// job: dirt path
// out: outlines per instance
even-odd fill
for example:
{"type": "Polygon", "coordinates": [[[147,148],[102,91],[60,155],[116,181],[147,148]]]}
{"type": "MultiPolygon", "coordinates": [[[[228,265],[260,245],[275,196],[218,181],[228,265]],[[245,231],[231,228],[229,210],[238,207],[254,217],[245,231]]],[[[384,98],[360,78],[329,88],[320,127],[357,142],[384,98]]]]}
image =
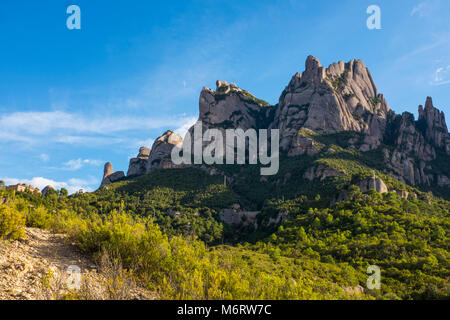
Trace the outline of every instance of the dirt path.
{"type": "MultiPolygon", "coordinates": [[[[97,268],[96,264],[81,253],[80,250],[68,241],[65,235],[51,233],[42,229],[27,228],[26,231],[27,238],[23,240],[10,242],[4,241],[0,241],[0,300],[28,300],[45,299],[49,297],[43,292],[42,280],[52,269],[54,274],[58,274],[67,277],[67,270],[69,266],[77,266],[81,269],[82,275],[89,275],[91,283],[90,287],[100,288],[102,285],[102,276],[97,273],[97,268]]],[[[131,299],[154,299],[154,295],[144,290],[132,287],[129,291],[134,291],[127,293],[131,299]]],[[[100,300],[102,295],[98,295],[100,300]]]]}

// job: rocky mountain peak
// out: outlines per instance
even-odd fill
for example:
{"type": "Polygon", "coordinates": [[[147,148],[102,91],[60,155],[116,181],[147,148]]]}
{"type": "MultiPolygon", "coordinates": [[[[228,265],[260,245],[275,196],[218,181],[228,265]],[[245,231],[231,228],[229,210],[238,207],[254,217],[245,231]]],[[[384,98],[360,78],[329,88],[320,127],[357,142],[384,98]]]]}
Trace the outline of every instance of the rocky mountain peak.
{"type": "Polygon", "coordinates": [[[183,141],[182,137],[175,132],[171,130],[167,130],[163,135],[158,138],[157,139],[154,144],[152,149],[162,143],[166,143],[174,145],[179,145],[183,141]]]}
{"type": "MultiPolygon", "coordinates": [[[[378,90],[369,70],[362,60],[353,59],[347,62],[341,61],[333,63],[326,68],[314,56],[308,56],[305,62],[305,69],[302,73],[296,72],[281,95],[277,105],[271,106],[235,84],[222,80],[217,80],[215,90],[206,87],[202,89],[199,100],[199,120],[203,125],[203,131],[214,128],[223,132],[227,129],[279,129],[281,151],[289,156],[316,155],[324,150],[320,138],[345,132],[356,133],[348,141],[348,147],[363,152],[379,149],[382,155],[386,173],[399,180],[414,185],[430,185],[436,182],[440,185],[450,185],[450,180],[446,175],[433,173],[434,161],[441,157],[440,151],[445,151],[450,156],[450,137],[443,112],[434,107],[432,99],[428,97],[424,107],[419,105],[419,120],[415,121],[413,114],[405,112],[400,116],[391,111],[384,97],[378,90]]],[[[142,147],[137,157],[130,160],[128,176],[142,175],[157,169],[177,167],[170,160],[171,151],[175,146],[181,147],[184,139],[169,129],[153,143],[152,149],[142,147]]],[[[110,163],[105,166],[104,182],[120,177],[120,173],[115,174],[110,163]]],[[[305,178],[322,172],[317,168],[318,172],[307,172],[305,178]]],[[[189,131],[192,135],[194,126],[189,131]]]]}
{"type": "Polygon", "coordinates": [[[256,129],[263,125],[268,126],[267,120],[267,108],[262,108],[270,105],[268,103],[255,97],[249,92],[240,88],[234,83],[229,84],[227,81],[218,80],[216,83],[216,91],[204,87],[200,95],[199,104],[199,120],[203,122],[205,129],[210,128],[238,128],[247,129],[252,128],[256,129]]]}
{"type": "Polygon", "coordinates": [[[305,62],[305,70],[302,74],[296,73],[293,77],[281,96],[272,127],[279,127],[282,138],[281,144],[284,150],[288,151],[293,155],[303,154],[306,145],[311,144],[299,132],[302,128],[322,133],[333,133],[345,131],[355,131],[365,134],[365,140],[361,150],[366,151],[377,148],[382,141],[385,129],[387,115],[390,110],[385,99],[378,91],[369,70],[361,60],[352,60],[346,63],[341,61],[332,64],[327,68],[322,67],[318,59],[310,55],[305,62]]]}
{"type": "Polygon", "coordinates": [[[431,97],[427,97],[424,109],[422,105],[419,106],[419,126],[425,134],[425,138],[433,145],[438,148],[442,148],[447,150],[450,155],[450,136],[449,136],[444,113],[435,108],[431,97]]]}
{"type": "Polygon", "coordinates": [[[150,148],[146,147],[141,147],[139,151],[139,153],[137,157],[138,158],[148,158],[150,154],[151,151],[150,148]]]}
{"type": "Polygon", "coordinates": [[[320,81],[324,79],[326,74],[325,72],[325,68],[322,67],[319,60],[316,58],[310,55],[307,59],[305,63],[305,70],[302,75],[302,80],[308,82],[313,82],[317,84],[321,82],[320,81]]]}
{"type": "Polygon", "coordinates": [[[305,71],[317,70],[318,69],[321,67],[320,60],[315,57],[311,55],[309,55],[306,60],[305,65],[305,71]]]}

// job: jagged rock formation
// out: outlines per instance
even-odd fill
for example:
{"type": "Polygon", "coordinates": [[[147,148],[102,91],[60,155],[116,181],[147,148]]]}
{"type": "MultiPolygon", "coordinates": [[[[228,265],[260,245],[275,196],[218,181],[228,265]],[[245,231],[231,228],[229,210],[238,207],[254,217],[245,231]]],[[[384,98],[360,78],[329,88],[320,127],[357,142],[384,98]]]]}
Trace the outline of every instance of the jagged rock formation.
{"type": "Polygon", "coordinates": [[[148,160],[150,156],[150,149],[146,147],[141,147],[139,151],[138,157],[130,159],[129,167],[127,172],[127,176],[137,176],[146,174],[148,160]]]}
{"type": "MultiPolygon", "coordinates": [[[[216,91],[205,87],[201,91],[199,102],[199,117],[198,121],[202,122],[202,129],[204,133],[209,129],[217,129],[222,132],[224,150],[227,143],[225,129],[235,129],[237,128],[245,130],[252,129],[267,128],[273,118],[275,109],[266,102],[255,97],[249,92],[238,87],[234,84],[229,84],[225,81],[216,81],[216,91]]],[[[192,139],[192,146],[195,142],[194,126],[188,131],[192,139]]],[[[209,142],[203,142],[203,146],[209,145],[209,142]]],[[[235,143],[230,141],[230,144],[235,143]]]]}
{"type": "Polygon", "coordinates": [[[217,128],[221,129],[232,128],[241,128],[245,130],[251,128],[256,129],[267,126],[267,122],[271,108],[261,108],[269,105],[265,102],[254,97],[251,93],[239,88],[234,84],[229,85],[226,81],[217,81],[216,86],[216,91],[204,87],[200,95],[199,108],[199,120],[201,120],[206,128],[217,128]]]}
{"type": "Polygon", "coordinates": [[[171,154],[172,150],[175,146],[181,147],[183,142],[183,138],[175,132],[169,130],[156,140],[153,145],[148,160],[146,164],[146,173],[150,172],[157,169],[166,169],[174,167],[170,159],[171,154]]]}
{"type": "Polygon", "coordinates": [[[323,68],[317,58],[309,56],[306,62],[306,68],[303,74],[295,74],[281,96],[271,128],[280,128],[281,147],[291,155],[313,154],[317,152],[313,150],[312,141],[299,132],[302,128],[309,129],[315,132],[332,133],[346,131],[354,131],[364,133],[366,137],[361,149],[364,151],[376,148],[382,141],[387,115],[389,108],[383,96],[378,93],[370,73],[361,60],[352,60],[347,63],[341,62],[332,64],[329,68],[323,68]]]}
{"type": "Polygon", "coordinates": [[[432,97],[426,97],[425,110],[421,104],[419,107],[419,125],[425,133],[425,138],[432,144],[436,147],[444,149],[450,156],[450,138],[445,120],[445,115],[433,106],[432,97]]]}
{"type": "Polygon", "coordinates": [[[125,177],[125,175],[123,171],[114,172],[111,162],[107,162],[104,167],[104,173],[102,181],[100,188],[117,181],[125,177]]]}
{"type": "MultiPolygon", "coordinates": [[[[227,128],[254,129],[280,129],[280,147],[287,156],[313,156],[323,152],[334,152],[333,148],[323,149],[324,145],[316,140],[313,136],[324,136],[347,132],[356,133],[348,142],[348,148],[366,152],[373,150],[381,151],[384,158],[384,172],[401,181],[413,185],[434,185],[445,187],[450,185],[449,172],[436,172],[436,160],[443,155],[450,155],[450,137],[443,113],[433,106],[432,98],[428,97],[424,107],[419,106],[419,120],[415,120],[413,115],[407,112],[397,116],[389,107],[383,95],[378,92],[370,72],[361,60],[352,60],[346,63],[342,61],[332,64],[327,68],[322,66],[317,58],[310,56],[306,60],[304,72],[295,74],[281,95],[277,105],[272,106],[233,84],[222,81],[217,81],[215,90],[204,87],[201,92],[199,102],[199,120],[203,125],[203,131],[214,128],[224,132],[227,128]]],[[[168,131],[156,140],[151,150],[142,148],[137,158],[131,159],[127,176],[141,175],[159,169],[177,167],[170,161],[170,153],[174,146],[182,147],[183,139],[173,131],[168,131]]],[[[321,179],[342,174],[326,167],[313,167],[306,171],[303,178],[308,180],[321,179]]],[[[193,127],[189,130],[194,144],[193,127]]]]}
{"type": "Polygon", "coordinates": [[[431,97],[428,97],[424,109],[422,105],[419,106],[419,120],[415,121],[414,116],[406,112],[400,116],[396,115],[392,116],[388,124],[390,130],[386,132],[387,137],[385,139],[386,144],[392,143],[396,148],[391,152],[387,148],[383,150],[387,169],[387,172],[400,181],[408,183],[412,185],[428,185],[437,184],[443,187],[444,181],[449,178],[444,175],[440,176],[431,174],[432,168],[432,161],[437,158],[437,149],[450,155],[450,138],[445,121],[444,114],[434,107],[431,97]]]}
{"type": "MultiPolygon", "coordinates": [[[[358,132],[362,139],[350,139],[349,144],[360,151],[365,152],[382,147],[386,169],[386,173],[399,180],[414,185],[429,185],[439,182],[442,187],[450,179],[445,175],[436,176],[429,172],[433,169],[431,162],[436,159],[436,147],[450,155],[450,138],[443,113],[433,107],[431,98],[427,98],[425,108],[419,106],[419,120],[415,121],[414,116],[408,112],[398,115],[391,111],[383,95],[379,93],[369,71],[361,60],[333,63],[327,68],[323,67],[317,58],[309,56],[305,64],[305,70],[302,74],[296,73],[280,97],[279,102],[276,106],[261,108],[265,105],[252,96],[249,102],[247,92],[223,81],[218,81],[216,91],[206,88],[202,90],[200,101],[200,114],[199,119],[203,124],[203,131],[212,128],[240,128],[245,130],[251,128],[257,129],[266,128],[280,130],[280,147],[288,156],[315,155],[321,151],[321,146],[310,134],[328,135],[347,131],[358,132]],[[385,149],[384,145],[392,146],[385,149]]],[[[315,172],[308,171],[305,175],[305,179],[313,179],[315,172]]]]}

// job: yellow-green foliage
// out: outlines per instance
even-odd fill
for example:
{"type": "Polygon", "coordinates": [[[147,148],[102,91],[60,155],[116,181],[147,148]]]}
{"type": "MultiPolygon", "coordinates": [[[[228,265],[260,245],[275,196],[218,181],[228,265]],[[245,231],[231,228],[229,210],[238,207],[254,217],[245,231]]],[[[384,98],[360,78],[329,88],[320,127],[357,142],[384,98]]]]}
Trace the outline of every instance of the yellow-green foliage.
{"type": "Polygon", "coordinates": [[[1,204],[0,207],[0,239],[19,239],[25,236],[24,230],[25,224],[25,216],[22,212],[18,210],[13,206],[5,204],[1,204]]]}
{"type": "MultiPolygon", "coordinates": [[[[65,233],[84,251],[99,259],[105,250],[118,256],[126,269],[131,270],[138,278],[141,284],[157,292],[161,298],[168,299],[321,299],[372,298],[365,295],[350,295],[340,287],[355,285],[349,282],[336,283],[328,277],[318,277],[304,268],[307,264],[299,265],[293,259],[274,254],[257,253],[240,247],[236,248],[225,246],[209,248],[204,242],[192,237],[186,238],[182,236],[167,236],[154,221],[152,217],[142,217],[126,211],[123,201],[119,207],[108,214],[87,213],[81,214],[65,209],[54,208],[49,210],[41,205],[32,205],[22,198],[8,199],[9,206],[3,205],[0,212],[2,217],[9,217],[1,221],[16,221],[17,227],[8,229],[23,230],[26,220],[27,226],[51,229],[51,231],[65,233]]],[[[316,267],[328,270],[326,265],[316,266],[319,262],[312,262],[316,267]]],[[[12,232],[7,230],[7,235],[11,236],[12,232]]]]}
{"type": "Polygon", "coordinates": [[[40,206],[36,208],[30,208],[26,216],[26,225],[29,227],[42,228],[46,229],[50,228],[52,220],[52,217],[43,206],[40,206]]]}
{"type": "MultiPolygon", "coordinates": [[[[276,265],[272,262],[268,271],[261,268],[252,268],[238,255],[229,254],[226,250],[210,250],[202,242],[194,239],[188,240],[178,237],[169,238],[160,231],[159,227],[148,218],[133,217],[130,213],[113,211],[110,215],[102,217],[92,217],[82,229],[74,237],[81,248],[87,252],[98,253],[103,248],[119,253],[125,267],[132,268],[151,289],[157,289],[160,296],[167,299],[318,299],[349,298],[340,287],[329,282],[325,283],[319,279],[305,278],[300,274],[295,275],[291,272],[280,272],[286,270],[277,270],[276,265]]],[[[270,260],[267,255],[260,255],[267,260],[270,260]]]]}
{"type": "MultiPolygon", "coordinates": [[[[203,242],[193,238],[186,239],[181,236],[170,237],[163,233],[150,217],[140,217],[124,210],[124,205],[108,214],[101,215],[93,214],[80,215],[66,210],[48,212],[46,208],[41,206],[33,207],[17,200],[15,205],[25,208],[28,226],[49,228],[56,232],[65,232],[84,251],[98,258],[106,250],[118,256],[122,262],[124,267],[134,273],[142,284],[152,290],[157,291],[160,297],[166,299],[334,299],[357,298],[366,299],[371,297],[364,295],[349,295],[337,284],[328,279],[317,277],[298,268],[292,258],[276,257],[244,249],[224,246],[209,248],[203,242]]],[[[2,206],[2,216],[11,216],[11,212],[20,212],[10,207],[2,206]]],[[[21,215],[20,226],[25,226],[25,215],[21,215]]]]}

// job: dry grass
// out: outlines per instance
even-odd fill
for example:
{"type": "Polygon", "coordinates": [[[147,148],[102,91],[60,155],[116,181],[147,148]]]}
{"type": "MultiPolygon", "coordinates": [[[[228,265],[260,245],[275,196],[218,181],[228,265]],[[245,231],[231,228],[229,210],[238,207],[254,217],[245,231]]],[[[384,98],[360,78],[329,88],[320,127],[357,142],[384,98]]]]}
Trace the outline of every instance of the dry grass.
{"type": "Polygon", "coordinates": [[[138,287],[136,278],[131,270],[124,269],[120,258],[117,254],[104,249],[98,259],[98,271],[94,271],[86,272],[82,275],[78,285],[70,285],[70,280],[74,283],[74,277],[70,278],[70,274],[62,273],[57,270],[50,269],[46,275],[41,280],[42,285],[40,295],[44,300],[129,300],[154,299],[146,290],[138,287]]]}

